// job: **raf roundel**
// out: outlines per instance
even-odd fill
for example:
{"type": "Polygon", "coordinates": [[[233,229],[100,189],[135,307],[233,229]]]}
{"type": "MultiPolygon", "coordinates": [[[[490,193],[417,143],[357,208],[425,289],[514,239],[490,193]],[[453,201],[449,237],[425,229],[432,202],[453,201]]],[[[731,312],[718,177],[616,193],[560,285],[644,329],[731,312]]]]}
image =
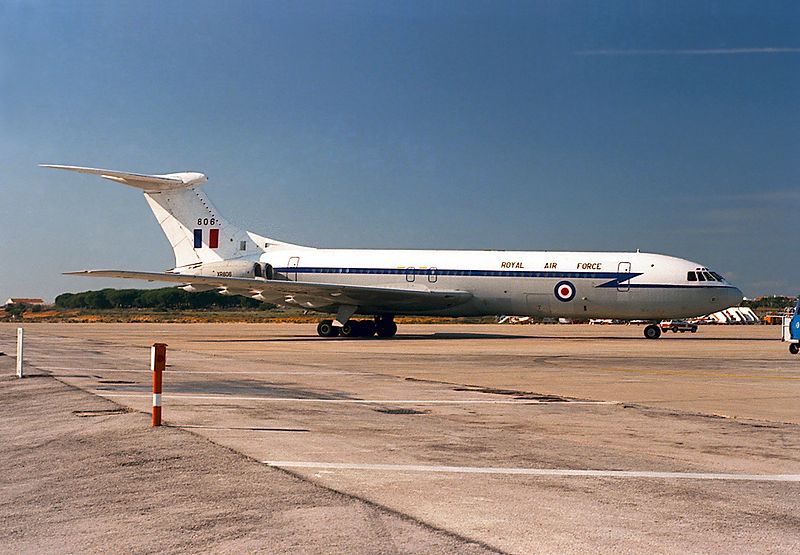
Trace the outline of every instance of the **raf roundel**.
{"type": "Polygon", "coordinates": [[[571,282],[567,281],[562,281],[557,283],[554,289],[554,293],[556,298],[560,301],[565,302],[569,302],[575,297],[576,293],[575,286],[571,282]]]}

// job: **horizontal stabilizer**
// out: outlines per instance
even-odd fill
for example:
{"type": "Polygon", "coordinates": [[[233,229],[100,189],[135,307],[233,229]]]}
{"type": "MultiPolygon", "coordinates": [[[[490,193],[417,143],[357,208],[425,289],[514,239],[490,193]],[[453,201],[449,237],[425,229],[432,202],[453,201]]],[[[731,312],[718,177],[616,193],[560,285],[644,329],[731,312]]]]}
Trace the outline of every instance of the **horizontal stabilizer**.
{"type": "Polygon", "coordinates": [[[45,164],[40,164],[40,167],[64,170],[88,174],[94,174],[106,179],[151,192],[167,191],[186,188],[202,184],[208,180],[204,174],[197,172],[181,172],[168,174],[150,175],[125,172],[96,168],[63,165],[45,164]]]}
{"type": "Polygon", "coordinates": [[[291,281],[275,279],[202,276],[167,273],[114,270],[87,270],[75,272],[68,272],[63,275],[78,275],[96,277],[136,279],[150,281],[161,281],[192,285],[211,286],[232,294],[249,296],[277,304],[287,304],[315,309],[323,309],[348,305],[364,308],[391,305],[399,309],[418,312],[444,309],[465,303],[473,297],[471,293],[458,290],[437,290],[390,287],[348,285],[291,281]]]}

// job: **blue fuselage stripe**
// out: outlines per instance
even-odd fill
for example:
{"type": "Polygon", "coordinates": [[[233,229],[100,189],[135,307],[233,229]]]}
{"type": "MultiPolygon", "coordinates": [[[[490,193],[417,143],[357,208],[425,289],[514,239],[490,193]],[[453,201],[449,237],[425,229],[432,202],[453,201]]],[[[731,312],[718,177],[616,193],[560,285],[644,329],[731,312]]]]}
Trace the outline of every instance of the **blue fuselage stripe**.
{"type": "Polygon", "coordinates": [[[633,272],[591,272],[507,270],[470,270],[466,269],[414,268],[358,268],[336,267],[275,267],[275,271],[294,274],[334,274],[367,275],[403,275],[426,276],[484,277],[521,278],[578,279],[610,280],[595,287],[604,288],[615,288],[619,286],[641,289],[712,288],[732,288],[732,286],[721,284],[659,284],[629,283],[631,279],[644,274],[633,272]]]}
{"type": "Polygon", "coordinates": [[[280,272],[307,274],[350,274],[373,275],[418,275],[423,276],[434,275],[438,276],[477,277],[505,277],[528,278],[555,278],[627,280],[642,274],[638,273],[600,272],[531,271],[523,270],[478,270],[427,268],[349,268],[325,267],[284,267],[274,269],[280,272]]]}

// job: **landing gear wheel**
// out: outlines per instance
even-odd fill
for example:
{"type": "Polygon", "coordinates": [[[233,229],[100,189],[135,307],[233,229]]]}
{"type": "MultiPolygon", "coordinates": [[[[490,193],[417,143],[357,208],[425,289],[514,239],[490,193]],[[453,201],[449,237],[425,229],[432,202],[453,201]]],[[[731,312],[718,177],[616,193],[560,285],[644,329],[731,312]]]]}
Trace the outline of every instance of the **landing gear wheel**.
{"type": "Polygon", "coordinates": [[[374,335],[376,331],[376,327],[374,322],[370,321],[349,320],[341,329],[341,335],[345,337],[370,337],[374,335]]]}
{"type": "Polygon", "coordinates": [[[376,324],[372,321],[366,320],[368,321],[360,321],[359,324],[360,329],[359,334],[360,337],[371,337],[375,335],[376,331],[376,324]]]}
{"type": "Polygon", "coordinates": [[[796,343],[791,343],[789,346],[789,350],[791,354],[796,355],[800,352],[800,346],[796,343]]]}
{"type": "Polygon", "coordinates": [[[377,336],[384,338],[393,337],[397,332],[397,327],[396,323],[391,320],[380,320],[377,324],[377,336]]]}
{"type": "Polygon", "coordinates": [[[658,339],[661,335],[661,330],[659,326],[652,324],[644,327],[644,334],[645,338],[650,339],[658,339]]]}
{"type": "Polygon", "coordinates": [[[360,322],[352,320],[348,320],[340,329],[340,332],[342,336],[350,338],[359,336],[360,325],[359,327],[360,322]]]}
{"type": "Polygon", "coordinates": [[[323,320],[318,323],[317,329],[317,333],[322,337],[334,337],[339,335],[339,328],[333,326],[332,320],[323,320]]]}

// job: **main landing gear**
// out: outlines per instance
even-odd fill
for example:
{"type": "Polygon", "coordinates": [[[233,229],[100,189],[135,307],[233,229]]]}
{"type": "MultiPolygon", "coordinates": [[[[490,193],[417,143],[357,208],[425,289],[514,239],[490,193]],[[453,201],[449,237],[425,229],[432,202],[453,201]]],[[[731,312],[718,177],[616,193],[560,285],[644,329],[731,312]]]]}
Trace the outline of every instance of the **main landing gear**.
{"type": "Polygon", "coordinates": [[[661,335],[661,329],[658,325],[654,324],[650,324],[644,328],[644,334],[645,338],[650,339],[658,339],[661,335]]]}
{"type": "Polygon", "coordinates": [[[335,327],[332,320],[324,320],[320,321],[317,327],[317,333],[322,337],[335,337],[340,335],[344,337],[354,338],[355,337],[371,337],[375,335],[385,338],[392,337],[397,333],[397,326],[392,316],[378,316],[373,320],[348,320],[343,327],[335,327]]]}

